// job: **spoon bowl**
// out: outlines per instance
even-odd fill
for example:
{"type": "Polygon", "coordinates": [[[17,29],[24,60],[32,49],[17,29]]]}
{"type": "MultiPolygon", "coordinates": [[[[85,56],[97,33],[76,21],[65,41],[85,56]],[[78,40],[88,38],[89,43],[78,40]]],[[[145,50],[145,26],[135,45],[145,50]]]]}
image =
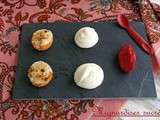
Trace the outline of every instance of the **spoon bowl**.
{"type": "Polygon", "coordinates": [[[120,26],[126,29],[129,27],[129,23],[127,18],[123,15],[118,15],[117,20],[120,26]]]}

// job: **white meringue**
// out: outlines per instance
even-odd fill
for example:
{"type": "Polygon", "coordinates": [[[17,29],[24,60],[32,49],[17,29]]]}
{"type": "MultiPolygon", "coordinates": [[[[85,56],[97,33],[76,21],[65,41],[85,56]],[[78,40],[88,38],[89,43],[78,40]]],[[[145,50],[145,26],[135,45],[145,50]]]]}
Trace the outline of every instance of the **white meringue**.
{"type": "Polygon", "coordinates": [[[96,88],[102,84],[104,77],[104,73],[102,68],[98,65],[94,63],[86,63],[81,65],[77,68],[77,69],[74,75],[74,80],[77,86],[78,85],[80,87],[87,89],[92,89],[96,88]]]}
{"type": "Polygon", "coordinates": [[[88,27],[84,27],[82,28],[76,32],[74,40],[75,40],[75,42],[77,45],[78,46],[82,48],[91,48],[92,47],[98,42],[99,38],[97,33],[94,28],[88,27]]]}

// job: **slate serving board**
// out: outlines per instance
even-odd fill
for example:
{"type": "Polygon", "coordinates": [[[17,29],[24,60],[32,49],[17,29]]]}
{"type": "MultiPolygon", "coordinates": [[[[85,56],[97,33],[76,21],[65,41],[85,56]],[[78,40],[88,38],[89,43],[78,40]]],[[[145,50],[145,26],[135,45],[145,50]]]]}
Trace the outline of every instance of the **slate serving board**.
{"type": "MultiPolygon", "coordinates": [[[[14,85],[13,92],[13,99],[60,99],[79,98],[83,99],[94,98],[106,98],[129,97],[156,97],[156,93],[152,71],[150,57],[139,48],[128,35],[126,31],[120,28],[116,22],[110,22],[88,23],[67,23],[58,22],[54,23],[28,24],[24,24],[22,27],[22,31],[20,48],[19,59],[17,67],[16,78],[14,85]],[[95,63],[101,66],[104,70],[105,76],[103,84],[99,87],[93,90],[86,90],[79,87],[75,85],[73,78],[76,68],[80,65],[84,63],[88,63],[90,62],[95,63]],[[30,65],[34,62],[42,60],[50,64],[53,69],[55,73],[55,79],[47,86],[43,88],[37,88],[32,85],[27,77],[27,71],[30,65]],[[135,70],[129,74],[124,73],[121,71],[117,62],[117,55],[119,50],[123,43],[129,43],[133,45],[136,53],[137,58],[135,70]],[[82,49],[76,46],[73,39],[76,32],[79,29],[84,26],[89,26],[95,28],[99,36],[99,41],[97,45],[92,48],[88,49],[82,49]],[[49,50],[42,52],[37,51],[32,48],[31,41],[32,33],[37,30],[43,28],[49,29],[53,32],[55,40],[53,45],[49,50]]],[[[147,40],[145,29],[143,24],[139,22],[132,22],[133,27],[147,40]]]]}

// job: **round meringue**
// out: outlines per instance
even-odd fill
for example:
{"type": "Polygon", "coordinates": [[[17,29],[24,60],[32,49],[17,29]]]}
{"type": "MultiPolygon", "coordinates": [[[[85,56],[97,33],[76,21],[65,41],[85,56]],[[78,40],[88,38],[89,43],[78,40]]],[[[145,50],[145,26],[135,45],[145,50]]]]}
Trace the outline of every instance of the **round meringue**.
{"type": "Polygon", "coordinates": [[[99,38],[97,33],[94,28],[88,27],[84,27],[82,28],[76,32],[74,40],[75,40],[75,42],[77,45],[78,46],[82,48],[90,48],[94,46],[98,42],[99,38]]]}
{"type": "Polygon", "coordinates": [[[77,69],[74,75],[74,81],[76,84],[78,86],[82,88],[89,89],[94,89],[101,85],[104,79],[104,73],[102,68],[98,65],[94,63],[87,63],[80,65],[77,69]]]}

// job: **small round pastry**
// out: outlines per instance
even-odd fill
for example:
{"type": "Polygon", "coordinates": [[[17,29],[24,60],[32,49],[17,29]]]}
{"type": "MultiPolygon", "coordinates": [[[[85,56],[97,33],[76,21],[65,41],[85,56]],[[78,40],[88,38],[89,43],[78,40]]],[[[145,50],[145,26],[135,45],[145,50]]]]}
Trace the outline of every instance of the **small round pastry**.
{"type": "Polygon", "coordinates": [[[88,27],[84,27],[82,28],[76,32],[74,40],[75,40],[76,45],[80,47],[81,48],[90,48],[94,46],[98,42],[99,38],[97,33],[94,28],[88,27]]]}
{"type": "Polygon", "coordinates": [[[52,80],[53,76],[53,72],[50,66],[45,62],[41,61],[36,61],[38,62],[34,62],[30,67],[28,71],[28,76],[32,84],[33,85],[37,87],[43,87],[45,86],[52,80]]]}
{"type": "Polygon", "coordinates": [[[30,42],[32,42],[32,46],[37,50],[42,51],[46,50],[50,48],[53,42],[53,35],[51,31],[46,29],[40,29],[42,30],[38,30],[33,33],[32,37],[32,41],[30,42]]]}
{"type": "Polygon", "coordinates": [[[77,86],[78,86],[82,88],[89,89],[94,89],[101,85],[103,81],[104,77],[104,73],[102,68],[98,65],[94,63],[86,63],[81,65],[77,68],[77,69],[74,75],[74,80],[77,86]]]}

